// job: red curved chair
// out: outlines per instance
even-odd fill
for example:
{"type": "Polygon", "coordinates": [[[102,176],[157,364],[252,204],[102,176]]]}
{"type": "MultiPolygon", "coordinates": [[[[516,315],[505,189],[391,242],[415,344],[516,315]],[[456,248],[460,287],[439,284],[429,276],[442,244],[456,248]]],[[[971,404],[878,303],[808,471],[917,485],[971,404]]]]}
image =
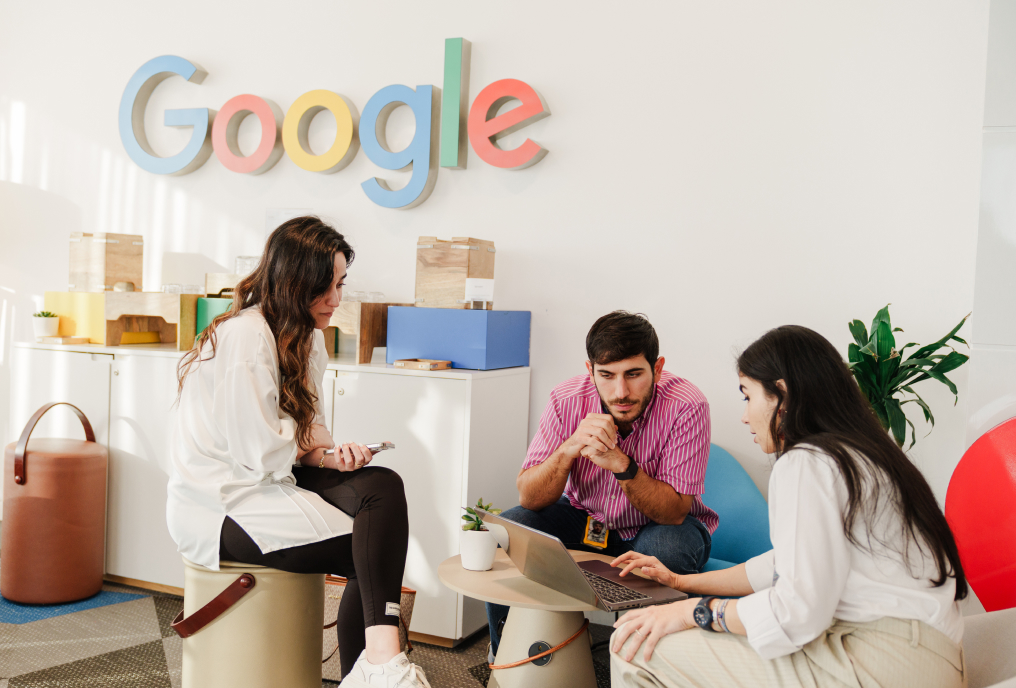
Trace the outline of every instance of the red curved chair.
{"type": "Polygon", "coordinates": [[[967,579],[985,609],[991,611],[1016,607],[1016,417],[995,427],[983,435],[967,450],[954,471],[947,491],[945,514],[954,535],[967,579]]]}

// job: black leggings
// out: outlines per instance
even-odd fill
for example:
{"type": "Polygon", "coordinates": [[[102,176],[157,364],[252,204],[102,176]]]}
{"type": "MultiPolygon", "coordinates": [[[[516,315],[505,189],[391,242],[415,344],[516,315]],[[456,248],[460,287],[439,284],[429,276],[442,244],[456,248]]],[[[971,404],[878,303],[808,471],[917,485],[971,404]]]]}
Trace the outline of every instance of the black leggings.
{"type": "Polygon", "coordinates": [[[399,605],[408,544],[408,515],[403,483],[398,474],[387,468],[374,466],[351,472],[297,466],[293,471],[299,487],[317,493],[326,501],[354,518],[352,533],[309,544],[263,553],[247,533],[228,516],[223,523],[220,539],[220,559],[264,566],[295,573],[325,573],[343,576],[349,579],[338,609],[337,632],[342,673],[346,675],[365,647],[365,628],[376,625],[398,625],[398,616],[385,614],[387,602],[399,605]]]}

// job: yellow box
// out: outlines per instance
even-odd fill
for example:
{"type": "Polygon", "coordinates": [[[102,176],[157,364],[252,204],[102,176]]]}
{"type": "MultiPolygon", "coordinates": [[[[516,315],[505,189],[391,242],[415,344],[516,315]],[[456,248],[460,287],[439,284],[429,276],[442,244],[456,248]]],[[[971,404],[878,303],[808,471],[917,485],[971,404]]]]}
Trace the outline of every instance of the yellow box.
{"type": "Polygon", "coordinates": [[[44,308],[60,316],[58,336],[65,337],[87,337],[90,344],[104,344],[106,336],[105,303],[105,295],[101,293],[75,292],[44,292],[44,308]]]}

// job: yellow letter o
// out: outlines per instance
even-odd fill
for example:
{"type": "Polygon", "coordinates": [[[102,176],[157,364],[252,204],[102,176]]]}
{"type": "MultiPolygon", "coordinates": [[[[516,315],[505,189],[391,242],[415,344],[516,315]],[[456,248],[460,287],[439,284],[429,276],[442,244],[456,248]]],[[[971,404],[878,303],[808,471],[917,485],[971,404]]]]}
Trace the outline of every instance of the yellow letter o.
{"type": "Polygon", "coordinates": [[[289,109],[283,122],[282,139],[285,151],[297,166],[305,170],[323,173],[333,173],[343,168],[354,158],[358,148],[356,133],[358,114],[354,106],[342,96],[327,90],[314,90],[301,95],[289,109]],[[331,148],[322,155],[311,154],[308,139],[308,129],[315,115],[326,109],[333,114],[336,122],[336,138],[331,148]]]}

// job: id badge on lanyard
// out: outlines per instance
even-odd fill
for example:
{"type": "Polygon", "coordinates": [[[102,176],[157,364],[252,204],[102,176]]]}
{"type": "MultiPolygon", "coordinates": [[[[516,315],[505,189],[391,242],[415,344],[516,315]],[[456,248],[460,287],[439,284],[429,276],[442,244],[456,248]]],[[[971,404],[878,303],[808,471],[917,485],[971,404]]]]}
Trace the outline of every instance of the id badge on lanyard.
{"type": "Polygon", "coordinates": [[[596,520],[591,516],[588,516],[583,543],[587,545],[601,549],[606,549],[609,531],[604,523],[596,520]]]}

